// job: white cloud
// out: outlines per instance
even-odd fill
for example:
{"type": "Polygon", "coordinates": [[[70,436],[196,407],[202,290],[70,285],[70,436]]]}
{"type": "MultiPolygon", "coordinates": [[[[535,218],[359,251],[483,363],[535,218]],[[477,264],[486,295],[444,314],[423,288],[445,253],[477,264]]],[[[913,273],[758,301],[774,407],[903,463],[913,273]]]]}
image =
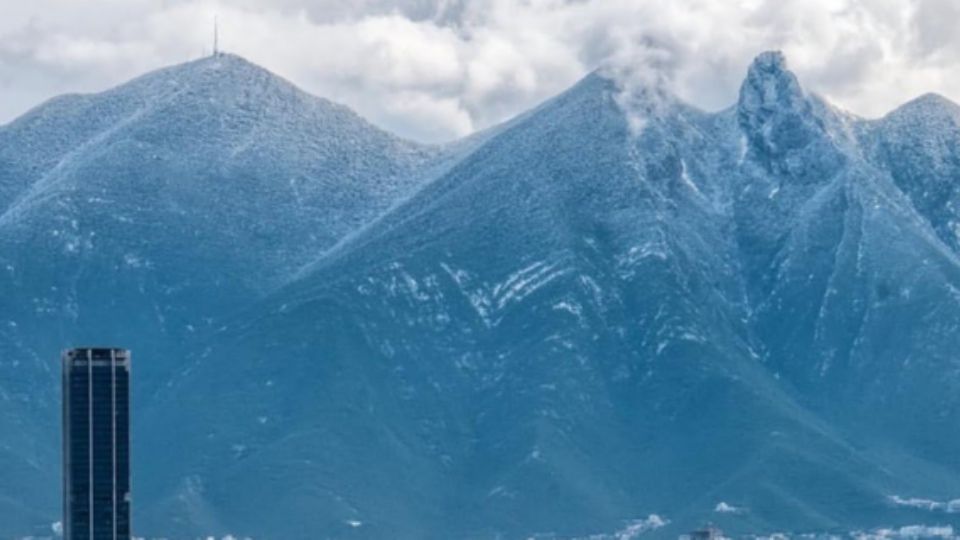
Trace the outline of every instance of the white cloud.
{"type": "Polygon", "coordinates": [[[658,83],[703,108],[718,109],[733,103],[746,66],[760,50],[782,48],[805,85],[860,115],[877,116],[919,94],[932,90],[960,100],[960,35],[951,28],[960,11],[954,0],[505,0],[87,0],[35,0],[29,3],[1,0],[4,14],[0,27],[0,121],[7,121],[41,100],[63,92],[101,90],[150,69],[199,57],[209,47],[213,15],[220,15],[222,46],[285,76],[311,92],[345,103],[380,125],[407,136],[425,140],[447,140],[506,119],[565,89],[591,69],[609,63],[627,86],[658,83]]]}

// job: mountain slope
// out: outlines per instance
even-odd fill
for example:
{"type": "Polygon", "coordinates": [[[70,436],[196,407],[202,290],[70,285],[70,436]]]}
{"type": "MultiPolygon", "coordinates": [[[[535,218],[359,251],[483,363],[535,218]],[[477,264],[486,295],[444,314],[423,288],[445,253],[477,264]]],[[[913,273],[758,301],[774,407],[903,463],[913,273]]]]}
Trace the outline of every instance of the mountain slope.
{"type": "MultiPolygon", "coordinates": [[[[136,404],[149,403],[151,394],[183,366],[183,358],[220,325],[220,321],[286,281],[297,268],[410,194],[437,169],[442,170],[455,154],[403,141],[374,127],[346,108],[306,94],[273,74],[232,55],[220,55],[154,72],[101,94],[57,98],[0,129],[0,342],[10,353],[0,360],[0,369],[9,374],[0,383],[0,395],[11,404],[0,415],[26,425],[2,424],[23,440],[10,440],[3,470],[29,469],[44,489],[19,500],[48,515],[59,506],[56,481],[58,349],[72,345],[121,343],[137,351],[136,404]]],[[[25,522],[3,518],[0,536],[25,522]]],[[[21,482],[10,481],[9,501],[18,501],[21,482]]],[[[3,516],[23,514],[18,503],[8,502],[3,516]]]]}
{"type": "MultiPolygon", "coordinates": [[[[902,128],[890,125],[891,121],[918,124],[928,113],[910,103],[877,125],[846,118],[821,103],[818,111],[805,111],[799,87],[781,83],[778,104],[752,103],[751,90],[767,98],[772,94],[751,87],[749,78],[741,97],[740,121],[763,135],[748,148],[735,211],[741,247],[752,279],[753,326],[767,359],[791,384],[794,390],[824,414],[881,438],[893,428],[905,434],[896,443],[957,470],[960,440],[930,435],[947,432],[959,425],[960,403],[957,399],[960,299],[956,294],[960,272],[960,261],[944,237],[947,205],[936,209],[924,204],[919,195],[933,189],[926,183],[955,184],[956,173],[932,174],[926,165],[941,158],[937,147],[924,160],[909,161],[909,151],[875,162],[876,150],[854,135],[868,129],[882,140],[896,140],[905,147],[914,143],[896,135],[902,128]]],[[[929,139],[948,149],[960,143],[960,132],[943,129],[929,139]]],[[[779,58],[773,72],[790,80],[779,58]]]]}
{"type": "Polygon", "coordinates": [[[778,53],[765,53],[751,66],[737,107],[711,116],[659,95],[656,103],[621,99],[623,90],[597,73],[497,134],[418,194],[307,267],[299,279],[226,330],[152,411],[151,425],[182,426],[183,410],[202,413],[149,495],[167,501],[157,525],[178,516],[185,534],[198,529],[303,539],[320,530],[339,537],[527,537],[532,534],[587,535],[657,512],[674,522],[656,533],[666,538],[711,519],[736,532],[860,528],[919,516],[890,506],[890,493],[946,495],[958,480],[957,425],[954,319],[960,308],[948,291],[958,286],[958,265],[910,199],[857,138],[867,125],[804,93],[778,53]],[[719,501],[731,501],[747,511],[719,516],[713,511],[719,501]],[[644,130],[635,136],[626,115],[644,114],[644,130]],[[265,502],[252,485],[283,495],[265,502]],[[923,359],[903,366],[904,350],[923,359]]]}

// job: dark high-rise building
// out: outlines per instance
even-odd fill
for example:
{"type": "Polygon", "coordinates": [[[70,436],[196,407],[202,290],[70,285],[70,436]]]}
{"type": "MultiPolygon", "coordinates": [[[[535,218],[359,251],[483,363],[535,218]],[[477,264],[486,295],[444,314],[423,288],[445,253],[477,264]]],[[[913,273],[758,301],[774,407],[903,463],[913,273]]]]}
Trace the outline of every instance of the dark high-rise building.
{"type": "Polygon", "coordinates": [[[129,396],[130,354],[128,350],[108,348],[81,348],[64,351],[63,356],[63,412],[64,536],[66,540],[130,540],[129,396]]]}

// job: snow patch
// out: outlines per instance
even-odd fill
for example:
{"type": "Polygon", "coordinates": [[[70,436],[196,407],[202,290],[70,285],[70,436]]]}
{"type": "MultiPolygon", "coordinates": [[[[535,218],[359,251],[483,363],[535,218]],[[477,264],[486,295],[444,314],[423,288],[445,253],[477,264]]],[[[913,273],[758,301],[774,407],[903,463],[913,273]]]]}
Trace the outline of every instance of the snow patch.
{"type": "Polygon", "coordinates": [[[704,196],[699,188],[692,180],[689,174],[687,164],[685,160],[681,160],[681,179],[685,185],[699,197],[703,198],[704,196]]]}
{"type": "Polygon", "coordinates": [[[955,499],[948,501],[939,501],[921,498],[905,498],[895,495],[889,497],[889,501],[897,506],[910,507],[925,510],[932,512],[943,512],[951,514],[960,514],[960,499],[955,499]]]}
{"type": "Polygon", "coordinates": [[[855,540],[883,540],[892,539],[915,540],[928,539],[957,540],[958,538],[952,526],[907,525],[899,528],[879,529],[867,532],[856,532],[851,535],[855,540]]]}
{"type": "Polygon", "coordinates": [[[738,514],[744,512],[744,508],[734,506],[726,502],[722,501],[714,507],[714,512],[719,513],[738,514]]]}
{"type": "Polygon", "coordinates": [[[632,521],[626,524],[624,528],[614,533],[613,537],[617,540],[630,540],[638,537],[643,534],[663,527],[670,522],[655,514],[652,514],[645,519],[632,521]]]}
{"type": "MultiPolygon", "coordinates": [[[[568,267],[562,267],[560,262],[535,261],[511,273],[503,280],[492,285],[477,283],[470,272],[462,269],[457,269],[446,263],[440,263],[441,267],[454,282],[480,317],[489,328],[500,323],[500,313],[511,304],[518,303],[557,278],[569,273],[572,269],[568,267]]],[[[570,308],[575,309],[571,303],[570,308]]]]}

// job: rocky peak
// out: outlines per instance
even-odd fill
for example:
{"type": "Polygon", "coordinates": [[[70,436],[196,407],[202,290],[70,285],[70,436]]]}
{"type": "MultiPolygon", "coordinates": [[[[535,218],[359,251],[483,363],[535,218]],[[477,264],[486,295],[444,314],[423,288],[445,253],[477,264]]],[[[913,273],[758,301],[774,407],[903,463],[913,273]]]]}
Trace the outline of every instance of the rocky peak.
{"type": "Polygon", "coordinates": [[[753,148],[769,158],[780,159],[792,152],[804,149],[823,134],[824,128],[796,77],[788,68],[784,55],[778,51],[769,51],[761,54],[754,60],[741,87],[737,111],[740,126],[753,148]]]}

